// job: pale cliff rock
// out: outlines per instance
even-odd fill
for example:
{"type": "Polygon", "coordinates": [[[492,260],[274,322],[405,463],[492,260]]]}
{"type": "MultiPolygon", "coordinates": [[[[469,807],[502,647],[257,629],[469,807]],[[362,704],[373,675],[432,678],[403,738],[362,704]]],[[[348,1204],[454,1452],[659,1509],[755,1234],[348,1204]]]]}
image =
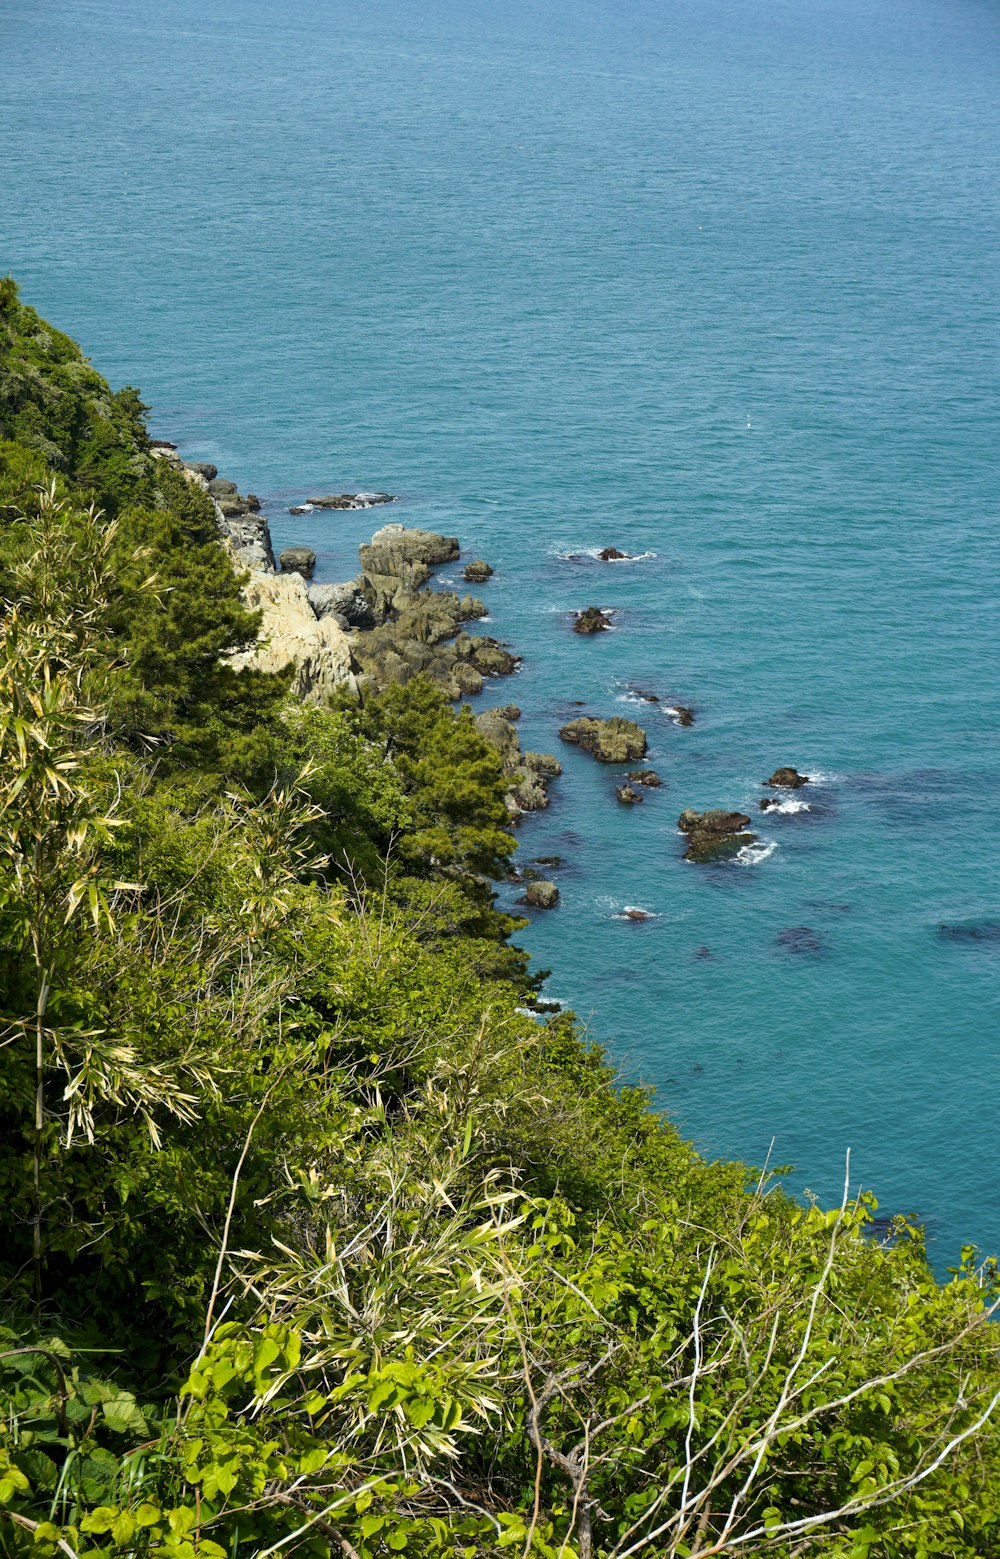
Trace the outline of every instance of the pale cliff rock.
{"type": "Polygon", "coordinates": [[[244,587],[244,596],[251,609],[261,609],[263,614],[259,641],[256,649],[233,658],[232,664],[238,669],[252,665],[263,671],[275,672],[294,662],[296,672],[291,691],[294,696],[320,704],[337,688],[346,688],[356,693],[357,686],[349,636],[332,617],[317,618],[309,598],[306,581],[298,574],[269,574],[252,571],[244,587]]]}

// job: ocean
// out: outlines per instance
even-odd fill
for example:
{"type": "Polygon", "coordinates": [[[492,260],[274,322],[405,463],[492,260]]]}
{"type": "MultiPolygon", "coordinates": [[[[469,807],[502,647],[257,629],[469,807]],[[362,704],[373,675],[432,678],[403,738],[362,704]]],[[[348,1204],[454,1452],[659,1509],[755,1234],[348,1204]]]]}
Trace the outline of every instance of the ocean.
{"type": "Polygon", "coordinates": [[[523,822],[519,858],[558,853],[561,903],[523,933],[548,985],[705,1154],[789,1165],[793,1191],[837,1200],[849,1149],[852,1181],[874,1188],[883,1211],[923,1221],[940,1272],[967,1241],[1000,1250],[996,1138],[1000,1076],[1000,718],[997,406],[1000,387],[1000,13],[990,0],[378,0],[213,0],[0,0],[0,263],[44,316],[82,342],[103,374],[142,389],[154,430],[263,498],[276,542],[313,545],[324,580],[354,575],[357,545],[385,518],[453,533],[497,570],[483,594],[495,633],[524,655],[521,671],[474,702],[520,704],[522,746],[558,753],[566,768],[549,809],[523,822]],[[558,740],[559,725],[583,711],[640,719],[664,785],[632,809],[616,803],[614,774],[558,740]],[[760,845],[724,868],[683,862],[678,813],[715,805],[752,813],[760,845]],[[286,514],[309,493],[378,488],[401,496],[391,512],[286,514]],[[759,815],[762,780],[786,763],[813,777],[799,810],[759,815]],[[583,639],[570,630],[573,610],[614,607],[614,631],[583,639]],[[675,701],[694,707],[696,725],[681,730],[665,711],[675,701]],[[611,544],[643,559],[604,565],[591,554],[611,544]],[[643,924],[616,918],[627,904],[653,912],[643,924]]]}

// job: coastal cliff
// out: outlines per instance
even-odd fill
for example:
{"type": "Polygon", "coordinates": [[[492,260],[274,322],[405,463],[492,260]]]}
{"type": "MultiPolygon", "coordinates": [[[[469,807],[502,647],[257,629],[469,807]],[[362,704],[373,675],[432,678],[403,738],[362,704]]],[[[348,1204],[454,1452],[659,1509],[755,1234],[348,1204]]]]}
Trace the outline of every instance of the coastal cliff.
{"type": "MultiPolygon", "coordinates": [[[[328,1559],[506,1559],[831,1555],[971,1559],[995,1552],[1000,1522],[996,1266],[966,1251],[950,1283],[935,1284],[915,1225],[876,1225],[874,1197],[850,1189],[832,1210],[795,1203],[768,1174],[700,1157],[640,1088],[625,1086],[572,1014],[532,1011],[539,984],[494,897],[514,853],[508,800],[548,771],[543,756],[520,752],[513,705],[479,716],[453,704],[442,681],[512,652],[465,632],[463,597],[427,599],[411,531],[373,537],[370,566],[339,600],[372,624],[355,630],[319,614],[302,573],[277,571],[249,500],[151,449],[137,392],[111,390],[74,347],[0,282],[0,1171],[4,1321],[0,1365],[0,1547],[14,1559],[328,1559]],[[392,634],[400,674],[375,685],[392,634]]],[[[569,734],[601,759],[644,750],[638,727],[585,721],[569,734]]],[[[524,872],[529,909],[554,905],[557,886],[524,872]]],[[[810,783],[785,767],[768,784],[810,783]]]]}

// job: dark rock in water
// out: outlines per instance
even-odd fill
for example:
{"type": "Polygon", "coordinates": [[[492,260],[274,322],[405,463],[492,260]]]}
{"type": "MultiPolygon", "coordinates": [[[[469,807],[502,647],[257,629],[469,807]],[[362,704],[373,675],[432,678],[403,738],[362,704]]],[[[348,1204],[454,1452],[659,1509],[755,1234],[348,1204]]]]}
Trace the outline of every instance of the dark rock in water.
{"type": "Polygon", "coordinates": [[[673,707],[673,716],[677,725],[685,728],[693,726],[695,722],[695,717],[694,712],[690,707],[678,705],[673,707]]]}
{"type": "Polygon", "coordinates": [[[300,516],[312,512],[308,506],[299,505],[290,507],[287,512],[293,516],[300,516]]]}
{"type": "Polygon", "coordinates": [[[616,918],[638,923],[645,922],[657,918],[653,913],[642,909],[638,907],[626,906],[616,918]]]}
{"type": "Polygon", "coordinates": [[[315,568],[316,560],[316,554],[311,548],[295,546],[282,551],[279,556],[279,562],[282,571],[288,573],[299,573],[307,580],[311,579],[315,568]]]}
{"type": "Polygon", "coordinates": [[[540,880],[530,883],[524,896],[519,902],[536,908],[549,909],[555,907],[559,900],[559,890],[555,883],[545,880],[540,880]]]}
{"type": "Polygon", "coordinates": [[[610,629],[612,625],[610,617],[598,607],[590,607],[577,613],[573,624],[573,631],[580,634],[592,634],[610,629]]]}
{"type": "Polygon", "coordinates": [[[385,493],[346,493],[342,494],[310,497],[306,502],[314,508],[337,510],[351,510],[364,509],[396,501],[393,496],[385,493]]]}
{"type": "Polygon", "coordinates": [[[494,713],[506,720],[513,721],[520,719],[521,715],[521,709],[515,704],[508,704],[497,708],[489,712],[494,713]]]}
{"type": "Polygon", "coordinates": [[[961,923],[941,923],[938,928],[939,935],[944,939],[956,943],[1000,948],[1000,921],[984,920],[961,923]]]}
{"type": "Polygon", "coordinates": [[[779,932],[775,938],[775,944],[791,954],[798,955],[816,955],[823,951],[822,937],[810,926],[795,926],[786,928],[779,932]]]}
{"type": "Polygon", "coordinates": [[[468,655],[473,666],[485,676],[502,676],[512,674],[521,662],[521,658],[507,649],[497,640],[487,637],[471,639],[468,655]]]}
{"type": "Polygon", "coordinates": [[[492,577],[494,571],[490,565],[482,560],[476,560],[468,563],[464,569],[464,580],[469,583],[484,583],[492,577]]]}
{"type": "Polygon", "coordinates": [[[602,561],[621,560],[625,560],[630,556],[613,546],[609,546],[601,550],[599,557],[602,561]]]}
{"type": "Polygon", "coordinates": [[[660,788],[663,782],[657,773],[651,769],[628,771],[626,778],[630,781],[648,788],[660,788]]]}
{"type": "Polygon", "coordinates": [[[684,858],[701,864],[733,858],[746,845],[755,842],[755,835],[746,831],[751,819],[744,814],[716,809],[701,814],[687,808],[678,818],[678,828],[688,836],[688,846],[684,858]]]}
{"type": "Polygon", "coordinates": [[[706,945],[700,945],[694,952],[693,957],[697,960],[701,961],[712,960],[715,956],[711,949],[706,945]]]}
{"type": "Polygon", "coordinates": [[[772,809],[779,808],[781,805],[780,801],[775,798],[765,798],[760,801],[759,806],[760,811],[766,812],[772,809]]]}
{"type": "Polygon", "coordinates": [[[616,796],[619,802],[628,805],[632,805],[643,802],[643,796],[641,790],[635,788],[629,785],[616,787],[616,796]]]}
{"type": "Polygon", "coordinates": [[[207,462],[190,462],[188,468],[196,472],[205,479],[209,483],[215,480],[218,476],[218,470],[215,465],[207,462]]]}
{"type": "Polygon", "coordinates": [[[630,690],[635,696],[644,702],[652,704],[656,704],[660,702],[659,695],[641,689],[633,686],[630,690]]]}
{"type": "Polygon", "coordinates": [[[547,855],[534,858],[534,865],[552,868],[556,868],[562,865],[562,857],[558,855],[547,855]]]}
{"type": "Polygon", "coordinates": [[[250,512],[257,513],[261,511],[261,501],[254,493],[248,493],[245,498],[246,507],[250,512]]]}
{"type": "Polygon", "coordinates": [[[797,789],[809,782],[809,777],[799,774],[797,770],[792,767],[781,767],[776,769],[770,778],[764,784],[771,787],[797,789]]]}
{"type": "Polygon", "coordinates": [[[590,752],[600,761],[610,763],[622,763],[644,756],[647,749],[646,733],[634,722],[618,717],[605,720],[583,717],[568,723],[561,728],[559,734],[562,740],[590,752]]]}

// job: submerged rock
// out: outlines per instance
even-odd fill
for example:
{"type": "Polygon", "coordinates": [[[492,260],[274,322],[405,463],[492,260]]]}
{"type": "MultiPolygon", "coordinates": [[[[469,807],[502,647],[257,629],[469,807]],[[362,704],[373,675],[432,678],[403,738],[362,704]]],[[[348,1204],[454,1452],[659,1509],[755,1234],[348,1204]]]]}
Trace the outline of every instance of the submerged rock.
{"type": "Polygon", "coordinates": [[[658,917],[651,912],[635,906],[627,906],[614,918],[639,923],[649,921],[658,917]]]}
{"type": "Polygon", "coordinates": [[[694,711],[688,706],[677,705],[672,707],[672,714],[677,725],[683,727],[690,727],[694,725],[695,721],[694,711]]]}
{"type": "Polygon", "coordinates": [[[782,930],[775,936],[775,944],[784,950],[795,955],[816,955],[824,950],[821,936],[810,926],[793,926],[782,930]]]}
{"type": "Polygon", "coordinates": [[[469,583],[484,583],[492,577],[494,572],[491,566],[483,560],[476,560],[468,563],[464,569],[464,580],[469,583]]]}
{"type": "Polygon", "coordinates": [[[635,723],[621,717],[604,720],[587,717],[581,717],[566,724],[559,731],[560,738],[565,742],[576,745],[592,753],[600,762],[621,763],[644,756],[647,749],[646,732],[635,723]]]}
{"type": "Polygon", "coordinates": [[[286,573],[297,573],[307,580],[311,580],[316,564],[316,554],[312,549],[304,546],[295,546],[283,550],[279,555],[279,563],[282,571],[286,573]]]}
{"type": "Polygon", "coordinates": [[[961,923],[941,923],[938,928],[939,935],[944,939],[956,943],[1000,948],[1000,921],[992,920],[980,920],[961,923]]]}
{"type": "Polygon", "coordinates": [[[764,784],[770,787],[796,789],[809,783],[809,776],[800,775],[794,767],[779,767],[764,784]]]}
{"type": "Polygon", "coordinates": [[[577,613],[573,625],[573,631],[580,634],[593,634],[599,632],[606,631],[612,627],[612,622],[608,614],[597,607],[590,607],[577,613]]]}
{"type": "Polygon", "coordinates": [[[555,883],[545,880],[538,880],[529,884],[523,897],[519,902],[536,908],[549,909],[555,907],[559,900],[559,890],[555,883]]]}
{"type": "Polygon", "coordinates": [[[689,837],[684,858],[699,863],[705,863],[733,858],[746,845],[755,842],[756,836],[746,830],[751,820],[746,814],[715,809],[700,813],[687,808],[678,819],[678,828],[689,837]]]}

